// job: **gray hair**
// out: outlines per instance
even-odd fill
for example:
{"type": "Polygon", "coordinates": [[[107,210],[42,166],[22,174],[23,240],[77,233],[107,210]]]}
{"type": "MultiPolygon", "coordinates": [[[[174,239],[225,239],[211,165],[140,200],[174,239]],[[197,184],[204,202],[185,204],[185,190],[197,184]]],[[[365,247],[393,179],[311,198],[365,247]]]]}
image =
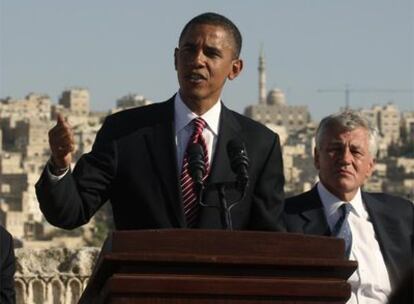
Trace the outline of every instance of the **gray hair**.
{"type": "Polygon", "coordinates": [[[339,126],[343,128],[348,131],[351,131],[357,128],[362,128],[367,130],[369,138],[369,151],[372,157],[376,157],[378,149],[378,130],[371,125],[370,121],[359,112],[353,110],[347,109],[341,112],[327,116],[321,120],[315,135],[315,140],[316,148],[320,150],[322,142],[327,130],[335,126],[339,126]]]}

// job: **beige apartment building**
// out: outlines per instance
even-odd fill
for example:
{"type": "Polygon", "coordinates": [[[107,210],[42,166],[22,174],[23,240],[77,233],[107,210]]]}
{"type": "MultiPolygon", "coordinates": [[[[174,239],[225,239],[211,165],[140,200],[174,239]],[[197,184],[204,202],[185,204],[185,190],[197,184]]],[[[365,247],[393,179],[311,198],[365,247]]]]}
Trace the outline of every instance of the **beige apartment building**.
{"type": "Polygon", "coordinates": [[[90,106],[90,95],[88,90],[84,88],[72,88],[74,89],[64,90],[59,100],[59,105],[60,105],[69,110],[72,115],[85,116],[89,116],[90,106]]]}
{"type": "Polygon", "coordinates": [[[34,117],[46,119],[50,119],[51,107],[52,102],[49,96],[42,94],[30,93],[23,99],[11,99],[13,98],[0,99],[0,118],[9,118],[12,120],[18,120],[26,118],[30,118],[34,117]]]}
{"type": "Polygon", "coordinates": [[[397,142],[400,138],[400,127],[401,117],[400,112],[397,106],[393,103],[389,103],[384,106],[374,106],[369,109],[361,109],[361,111],[371,122],[373,126],[377,127],[380,133],[381,137],[381,141],[388,145],[392,142],[397,142]]]}

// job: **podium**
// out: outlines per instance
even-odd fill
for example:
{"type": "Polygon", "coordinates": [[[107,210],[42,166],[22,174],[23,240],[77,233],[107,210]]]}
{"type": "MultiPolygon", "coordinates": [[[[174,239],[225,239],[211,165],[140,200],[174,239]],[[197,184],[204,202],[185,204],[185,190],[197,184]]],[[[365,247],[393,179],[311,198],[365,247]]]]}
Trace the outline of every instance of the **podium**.
{"type": "Polygon", "coordinates": [[[120,304],[158,304],[171,303],[196,304],[215,303],[222,304],[283,303],[307,304],[326,303],[345,303],[350,295],[350,285],[346,282],[357,266],[357,262],[347,260],[344,256],[344,241],[336,238],[287,233],[243,231],[167,229],[163,230],[122,231],[113,232],[111,249],[101,253],[92,275],[79,303],[120,304]]]}

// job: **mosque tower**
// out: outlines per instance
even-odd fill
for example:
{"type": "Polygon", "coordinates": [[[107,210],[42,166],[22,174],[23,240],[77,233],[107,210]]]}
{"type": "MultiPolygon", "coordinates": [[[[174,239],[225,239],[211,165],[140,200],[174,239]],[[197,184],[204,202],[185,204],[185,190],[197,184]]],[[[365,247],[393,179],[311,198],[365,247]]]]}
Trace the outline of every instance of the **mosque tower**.
{"type": "Polygon", "coordinates": [[[244,111],[244,114],[248,117],[261,123],[269,127],[281,136],[283,132],[286,139],[288,134],[293,134],[302,130],[305,129],[310,121],[310,115],[306,105],[299,106],[287,105],[286,98],[284,92],[278,88],[273,89],[266,93],[266,80],[265,63],[263,47],[260,52],[258,69],[259,75],[259,101],[252,105],[247,106],[244,111]]]}
{"type": "Polygon", "coordinates": [[[260,57],[259,55],[259,64],[258,68],[259,74],[259,104],[264,105],[266,104],[266,81],[265,64],[263,48],[262,46],[260,57]]]}

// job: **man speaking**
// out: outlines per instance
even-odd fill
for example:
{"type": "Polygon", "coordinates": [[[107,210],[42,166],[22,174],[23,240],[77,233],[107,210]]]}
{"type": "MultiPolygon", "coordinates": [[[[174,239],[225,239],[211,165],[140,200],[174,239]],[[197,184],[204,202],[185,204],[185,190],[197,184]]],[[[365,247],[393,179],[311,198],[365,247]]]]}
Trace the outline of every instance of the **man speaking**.
{"type": "Polygon", "coordinates": [[[36,186],[36,191],[42,212],[51,224],[70,230],[86,223],[108,199],[112,205],[116,229],[199,228],[220,229],[224,227],[220,208],[216,208],[220,197],[217,188],[209,185],[228,184],[236,179],[227,151],[228,142],[236,140],[247,151],[249,162],[245,167],[249,179],[237,204],[230,211],[232,229],[270,230],[275,231],[282,229],[280,219],[283,208],[283,166],[278,136],[263,126],[228,109],[220,99],[226,80],[234,80],[243,70],[243,61],[239,58],[243,38],[238,29],[228,18],[215,13],[204,13],[190,20],[182,31],[173,56],[179,84],[179,91],[169,100],[148,106],[124,111],[108,116],[98,134],[91,152],[81,156],[72,173],[71,166],[74,141],[71,128],[62,116],[58,116],[56,125],[49,133],[51,157],[36,186]],[[197,174],[202,176],[196,182],[190,169],[195,165],[200,170],[197,174]],[[200,157],[194,157],[193,143],[201,147],[200,157]],[[201,204],[196,185],[201,183],[204,190],[201,204]]]}

